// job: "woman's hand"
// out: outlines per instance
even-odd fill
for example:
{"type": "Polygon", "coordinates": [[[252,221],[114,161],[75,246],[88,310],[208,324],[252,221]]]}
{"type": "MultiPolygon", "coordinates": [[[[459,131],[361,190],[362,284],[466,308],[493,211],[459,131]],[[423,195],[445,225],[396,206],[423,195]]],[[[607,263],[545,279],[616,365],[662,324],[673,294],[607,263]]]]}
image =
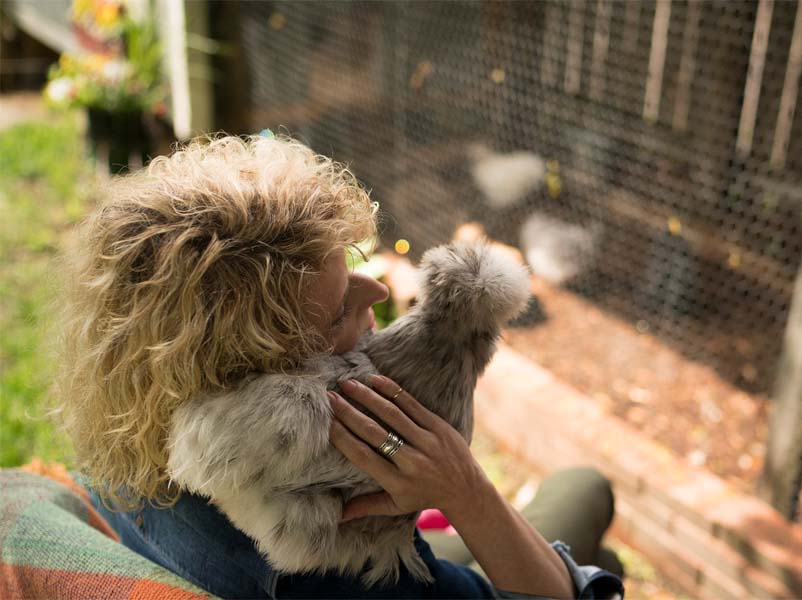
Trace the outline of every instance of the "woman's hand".
{"type": "Polygon", "coordinates": [[[353,380],[341,383],[341,390],[380,419],[405,442],[391,458],[386,458],[375,450],[389,437],[387,429],[354,407],[334,392],[329,393],[334,414],[330,436],[332,442],[351,462],[374,478],[385,491],[354,498],[344,506],[343,521],[371,515],[398,515],[411,513],[428,508],[437,508],[446,513],[460,510],[463,503],[470,502],[476,489],[490,483],[471,454],[468,445],[461,435],[444,420],[418,403],[411,395],[390,379],[376,375],[372,381],[373,389],[353,380]]]}
{"type": "Polygon", "coordinates": [[[445,421],[424,407],[387,377],[375,376],[372,381],[373,390],[355,381],[341,382],[341,387],[348,396],[369,410],[404,440],[404,444],[389,459],[375,451],[388,437],[388,430],[334,393],[329,393],[334,413],[330,435],[331,441],[351,462],[374,478],[385,491],[354,498],[343,508],[343,520],[373,515],[401,515],[427,508],[439,508],[458,532],[493,584],[507,591],[558,598],[573,597],[573,584],[563,561],[542,537],[497,491],[476,462],[462,436],[445,421]]]}

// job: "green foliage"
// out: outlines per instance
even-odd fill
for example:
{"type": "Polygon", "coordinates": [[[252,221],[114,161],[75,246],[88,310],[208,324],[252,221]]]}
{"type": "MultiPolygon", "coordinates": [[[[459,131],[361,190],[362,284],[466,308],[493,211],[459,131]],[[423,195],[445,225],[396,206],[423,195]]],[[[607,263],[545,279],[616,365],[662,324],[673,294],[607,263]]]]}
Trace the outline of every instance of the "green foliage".
{"type": "MultiPolygon", "coordinates": [[[[123,14],[117,19],[119,32],[115,40],[118,50],[79,54],[64,53],[48,73],[49,82],[44,91],[45,98],[52,106],[63,107],[95,108],[111,112],[153,112],[159,114],[164,110],[165,89],[162,82],[161,69],[161,51],[155,24],[151,16],[140,22],[123,14]]],[[[116,44],[110,43],[112,49],[116,44]]]]}
{"type": "Polygon", "coordinates": [[[73,115],[66,115],[54,124],[24,123],[0,132],[0,231],[0,395],[0,466],[16,466],[36,455],[44,460],[70,463],[69,445],[47,417],[48,392],[54,372],[48,328],[48,310],[54,299],[52,260],[69,225],[84,215],[86,201],[82,192],[91,175],[83,160],[84,150],[80,130],[73,115]]]}

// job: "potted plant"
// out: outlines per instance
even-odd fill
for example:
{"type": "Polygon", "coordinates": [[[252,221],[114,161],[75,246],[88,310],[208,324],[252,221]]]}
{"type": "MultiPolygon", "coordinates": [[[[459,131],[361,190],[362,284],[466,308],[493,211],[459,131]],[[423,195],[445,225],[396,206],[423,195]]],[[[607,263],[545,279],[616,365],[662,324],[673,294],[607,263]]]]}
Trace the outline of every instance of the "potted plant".
{"type": "Polygon", "coordinates": [[[106,163],[111,174],[126,170],[134,164],[145,162],[150,144],[145,121],[165,114],[165,90],[161,76],[161,51],[154,22],[151,16],[136,20],[128,14],[123,3],[116,0],[74,0],[71,17],[81,51],[76,53],[65,52],[50,70],[44,94],[48,102],[54,106],[85,108],[88,114],[88,135],[92,152],[98,163],[106,163]]]}

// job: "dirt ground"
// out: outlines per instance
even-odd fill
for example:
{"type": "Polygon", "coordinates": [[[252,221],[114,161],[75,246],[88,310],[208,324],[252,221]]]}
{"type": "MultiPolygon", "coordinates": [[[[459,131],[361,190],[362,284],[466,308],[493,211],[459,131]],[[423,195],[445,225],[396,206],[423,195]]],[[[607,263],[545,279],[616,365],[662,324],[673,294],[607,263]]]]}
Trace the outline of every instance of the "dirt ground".
{"type": "Polygon", "coordinates": [[[695,466],[704,467],[742,491],[753,493],[762,468],[767,432],[767,399],[761,396],[749,394],[725,381],[710,367],[687,359],[660,340],[606,312],[568,291],[535,280],[533,290],[548,318],[532,327],[509,329],[504,338],[515,349],[552,372],[557,377],[593,398],[608,411],[623,419],[647,436],[669,448],[695,466]]]}

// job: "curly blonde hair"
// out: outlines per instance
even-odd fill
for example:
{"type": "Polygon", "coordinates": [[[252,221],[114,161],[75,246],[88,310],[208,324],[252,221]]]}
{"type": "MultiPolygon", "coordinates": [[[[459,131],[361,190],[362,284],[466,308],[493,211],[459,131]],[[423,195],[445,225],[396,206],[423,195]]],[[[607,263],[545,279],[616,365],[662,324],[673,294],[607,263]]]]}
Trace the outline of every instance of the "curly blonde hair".
{"type": "Polygon", "coordinates": [[[329,254],[375,236],[375,209],[367,194],[347,169],[290,138],[251,137],[246,139],[231,136],[197,140],[169,156],[155,158],[146,169],[109,183],[95,212],[80,226],[79,241],[65,257],[67,288],[63,297],[59,376],[55,387],[63,423],[75,443],[77,463],[104,498],[126,508],[146,500],[165,506],[174,503],[180,494],[166,474],[166,436],[172,412],[196,393],[226,390],[248,373],[290,369],[312,353],[325,349],[325,341],[314,330],[302,311],[305,286],[329,254]]]}

